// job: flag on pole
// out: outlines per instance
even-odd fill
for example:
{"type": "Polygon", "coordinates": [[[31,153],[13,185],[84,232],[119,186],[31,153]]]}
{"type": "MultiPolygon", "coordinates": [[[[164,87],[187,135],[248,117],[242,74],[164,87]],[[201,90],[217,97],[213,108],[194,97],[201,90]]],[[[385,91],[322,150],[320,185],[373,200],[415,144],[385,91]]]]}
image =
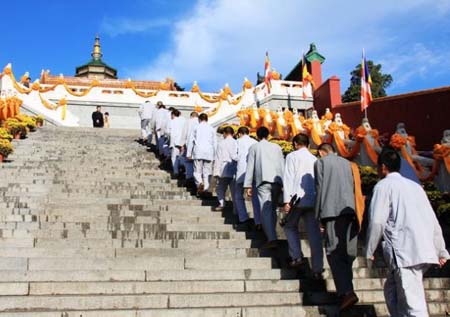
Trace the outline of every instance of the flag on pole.
{"type": "Polygon", "coordinates": [[[308,82],[310,84],[312,88],[314,87],[314,83],[312,75],[309,72],[307,68],[307,65],[305,55],[303,55],[302,62],[302,78],[303,94],[303,98],[304,98],[308,97],[306,95],[305,88],[308,82]]]}
{"type": "Polygon", "coordinates": [[[364,50],[363,52],[361,66],[361,111],[363,111],[367,108],[368,108],[372,100],[372,96],[371,89],[372,82],[369,69],[365,57],[364,50]]]}
{"type": "Polygon", "coordinates": [[[265,73],[264,82],[267,88],[268,93],[270,94],[271,84],[271,76],[272,78],[271,67],[268,52],[266,52],[265,63],[264,70],[265,68],[265,73]]]}

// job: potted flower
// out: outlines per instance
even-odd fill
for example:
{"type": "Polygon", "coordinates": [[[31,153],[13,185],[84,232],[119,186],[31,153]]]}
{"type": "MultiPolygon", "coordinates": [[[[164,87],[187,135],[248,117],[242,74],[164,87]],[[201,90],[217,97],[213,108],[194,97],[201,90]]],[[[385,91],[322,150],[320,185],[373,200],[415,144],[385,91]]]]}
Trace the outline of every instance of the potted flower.
{"type": "Polygon", "coordinates": [[[36,124],[37,127],[42,127],[44,123],[44,116],[40,115],[34,117],[36,124]]]}
{"type": "Polygon", "coordinates": [[[9,141],[10,141],[14,138],[13,137],[6,128],[0,128],[0,139],[5,139],[9,141]]]}
{"type": "Polygon", "coordinates": [[[36,123],[35,119],[31,117],[26,115],[21,114],[16,116],[16,119],[20,122],[26,125],[26,128],[30,130],[32,132],[36,130],[36,123]]]}
{"type": "Polygon", "coordinates": [[[18,121],[19,120],[12,118],[10,118],[6,120],[6,126],[10,133],[11,134],[13,135],[14,139],[18,139],[27,137],[26,136],[27,132],[26,124],[23,123],[18,121]]]}
{"type": "Polygon", "coordinates": [[[5,139],[0,139],[0,162],[3,162],[4,158],[8,157],[13,151],[13,148],[11,142],[5,139]]]}

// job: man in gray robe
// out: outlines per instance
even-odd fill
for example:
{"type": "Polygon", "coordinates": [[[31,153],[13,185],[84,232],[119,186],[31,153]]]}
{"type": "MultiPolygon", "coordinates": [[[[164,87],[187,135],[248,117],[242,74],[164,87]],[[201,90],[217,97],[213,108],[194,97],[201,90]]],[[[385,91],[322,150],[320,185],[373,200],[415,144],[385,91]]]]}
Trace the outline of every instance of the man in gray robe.
{"type": "Polygon", "coordinates": [[[256,187],[256,193],[260,202],[262,223],[263,230],[268,240],[263,248],[273,248],[277,247],[277,236],[276,231],[277,211],[278,201],[281,193],[283,172],[284,172],[284,159],[281,148],[277,145],[268,141],[269,131],[266,127],[260,127],[257,131],[257,135],[259,142],[250,147],[247,160],[248,160],[244,183],[245,188],[248,196],[252,196],[252,191],[253,183],[256,187]]]}
{"type": "Polygon", "coordinates": [[[318,151],[321,158],[315,162],[314,170],[316,187],[316,201],[315,208],[316,216],[325,228],[326,238],[325,244],[327,257],[332,273],[338,295],[340,299],[340,309],[343,310],[357,303],[359,299],[354,292],[352,278],[353,280],[352,264],[356,256],[357,250],[357,244],[358,226],[355,209],[355,203],[354,180],[350,162],[336,154],[331,144],[324,143],[319,146],[318,151]]]}
{"type": "Polygon", "coordinates": [[[399,171],[401,163],[398,153],[391,150],[384,150],[380,155],[378,159],[379,172],[383,178],[375,187],[371,202],[366,257],[371,260],[380,240],[384,238],[382,244],[384,258],[388,267],[388,274],[384,289],[386,303],[391,316],[409,316],[424,317],[428,316],[427,307],[422,279],[423,275],[430,265],[435,264],[444,265],[449,257],[438,221],[434,212],[422,187],[418,184],[400,175],[399,171]]]}

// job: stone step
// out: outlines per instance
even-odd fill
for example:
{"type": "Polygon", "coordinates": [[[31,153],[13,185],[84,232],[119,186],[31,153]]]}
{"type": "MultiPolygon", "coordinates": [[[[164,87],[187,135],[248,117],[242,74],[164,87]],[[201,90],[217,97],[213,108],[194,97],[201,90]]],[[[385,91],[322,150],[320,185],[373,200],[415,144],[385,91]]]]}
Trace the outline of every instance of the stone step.
{"type": "MultiPolygon", "coordinates": [[[[146,231],[125,231],[116,230],[112,231],[104,230],[70,230],[66,229],[58,230],[45,230],[5,229],[0,231],[1,237],[8,238],[48,238],[61,239],[74,238],[78,239],[82,238],[109,239],[143,239],[170,240],[174,239],[178,240],[203,239],[246,239],[245,232],[223,231],[166,231],[161,224],[159,231],[150,230],[146,231]]],[[[149,225],[155,230],[156,225],[149,225]]]]}
{"type": "Polygon", "coordinates": [[[298,292],[266,293],[225,293],[203,294],[172,294],[168,295],[164,294],[150,295],[119,295],[71,296],[67,295],[61,296],[4,296],[0,297],[0,311],[14,311],[47,310],[101,310],[110,309],[181,308],[231,307],[263,306],[286,305],[300,305],[302,301],[301,296],[298,292]]]}
{"type": "Polygon", "coordinates": [[[137,310],[133,309],[127,310],[96,310],[82,311],[78,310],[74,311],[53,311],[31,312],[16,312],[0,313],[0,316],[19,317],[110,317],[200,317],[258,317],[262,316],[267,317],[314,317],[325,316],[320,314],[317,308],[313,307],[290,306],[275,306],[253,307],[233,307],[205,308],[171,309],[141,309],[137,310]]]}
{"type": "Polygon", "coordinates": [[[169,270],[165,269],[161,270],[101,270],[97,269],[91,270],[44,270],[30,271],[18,270],[13,267],[8,269],[0,269],[0,282],[99,282],[122,281],[208,281],[264,280],[279,280],[282,272],[278,269],[238,269],[210,270],[206,269],[174,270],[169,270]]]}
{"type": "Polygon", "coordinates": [[[40,248],[86,248],[90,249],[113,248],[161,248],[196,249],[229,248],[251,248],[252,244],[252,241],[244,239],[225,239],[207,240],[203,239],[191,240],[179,240],[177,239],[167,240],[129,239],[54,239],[44,238],[42,239],[2,239],[0,242],[4,240],[4,244],[0,244],[0,246],[17,247],[32,246],[40,248]],[[17,246],[13,241],[18,241],[17,246]]]}
{"type": "Polygon", "coordinates": [[[227,258],[205,257],[192,257],[188,258],[178,257],[170,258],[166,257],[136,258],[115,258],[111,259],[101,258],[77,258],[0,258],[0,269],[7,269],[7,267],[12,269],[23,270],[89,270],[158,270],[166,269],[171,270],[179,270],[202,269],[208,270],[241,269],[270,269],[272,266],[270,258],[227,258]]]}
{"type": "Polygon", "coordinates": [[[212,213],[211,218],[207,213],[202,211],[199,216],[192,215],[184,213],[178,213],[173,217],[170,212],[155,212],[155,216],[138,216],[134,215],[126,216],[107,216],[85,217],[77,215],[51,216],[45,214],[35,215],[0,215],[0,224],[4,225],[8,224],[15,225],[27,223],[32,223],[36,225],[53,224],[57,224],[67,226],[74,225],[89,224],[91,229],[97,226],[104,227],[105,225],[130,224],[154,224],[158,223],[167,224],[171,223],[180,224],[224,224],[224,220],[219,213],[212,213]]]}
{"type": "Polygon", "coordinates": [[[19,258],[23,257],[28,258],[40,258],[44,257],[51,258],[71,258],[75,257],[90,258],[108,258],[153,257],[201,257],[234,258],[259,257],[258,249],[238,248],[132,248],[96,248],[92,249],[82,248],[35,248],[31,247],[15,248],[0,248],[0,253],[2,258],[19,258]]]}
{"type": "Polygon", "coordinates": [[[122,294],[133,295],[156,294],[182,294],[219,293],[278,292],[298,292],[300,289],[300,282],[293,280],[237,280],[233,281],[176,281],[126,282],[50,282],[10,283],[0,283],[0,296],[15,295],[27,295],[31,296],[38,295],[116,295],[122,294]]]}
{"type": "Polygon", "coordinates": [[[234,231],[231,225],[227,224],[195,223],[169,223],[158,221],[156,218],[153,223],[89,223],[85,222],[81,223],[51,222],[41,222],[11,223],[0,223],[0,230],[8,229],[11,230],[28,230],[33,231],[35,230],[52,231],[68,230],[69,232],[80,230],[85,231],[89,230],[94,231],[137,231],[141,232],[150,231],[160,231],[164,230],[169,231],[200,232],[229,232],[234,231]]]}
{"type": "MultiPolygon", "coordinates": [[[[368,290],[378,290],[383,289],[386,278],[362,278],[360,279],[354,279],[353,283],[355,291],[368,290]]],[[[424,278],[423,283],[425,289],[435,289],[433,290],[442,289],[450,289],[450,278],[424,278]]],[[[332,291],[336,290],[333,279],[326,279],[326,284],[327,290],[332,291]]]]}

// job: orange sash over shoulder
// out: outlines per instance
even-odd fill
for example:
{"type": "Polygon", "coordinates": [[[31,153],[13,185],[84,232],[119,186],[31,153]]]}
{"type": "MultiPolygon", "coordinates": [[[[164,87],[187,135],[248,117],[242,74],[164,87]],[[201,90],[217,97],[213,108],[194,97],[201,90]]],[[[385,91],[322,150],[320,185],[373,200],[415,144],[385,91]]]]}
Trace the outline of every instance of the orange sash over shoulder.
{"type": "Polygon", "coordinates": [[[350,161],[351,165],[354,182],[355,205],[355,210],[359,226],[359,231],[361,231],[364,212],[365,210],[365,198],[362,193],[361,185],[361,181],[358,164],[351,162],[350,161]]]}

